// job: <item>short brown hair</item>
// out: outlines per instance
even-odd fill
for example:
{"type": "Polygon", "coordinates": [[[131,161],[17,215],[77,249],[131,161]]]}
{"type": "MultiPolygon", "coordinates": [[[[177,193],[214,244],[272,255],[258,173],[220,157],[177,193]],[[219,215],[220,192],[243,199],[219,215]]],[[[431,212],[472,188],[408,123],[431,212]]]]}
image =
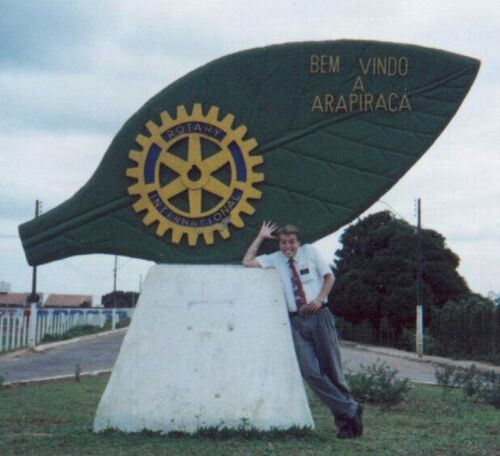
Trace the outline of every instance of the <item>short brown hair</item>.
{"type": "Polygon", "coordinates": [[[283,226],[278,228],[276,232],[278,239],[280,235],[290,235],[294,234],[296,235],[298,240],[300,241],[301,235],[300,230],[299,228],[295,226],[290,224],[287,224],[283,226]]]}

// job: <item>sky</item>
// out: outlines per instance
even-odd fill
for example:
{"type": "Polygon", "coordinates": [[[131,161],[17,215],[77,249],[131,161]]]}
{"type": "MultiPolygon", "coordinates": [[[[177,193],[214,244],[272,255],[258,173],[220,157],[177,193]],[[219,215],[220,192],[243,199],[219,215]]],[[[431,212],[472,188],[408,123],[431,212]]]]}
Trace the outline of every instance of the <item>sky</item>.
{"type": "MultiPolygon", "coordinates": [[[[18,225],[33,218],[36,198],[41,200],[44,213],[65,201],[88,181],[121,125],[154,94],[195,68],[221,56],[249,48],[294,41],[360,39],[400,42],[442,49],[480,59],[482,64],[478,77],[456,116],[429,150],[398,183],[363,215],[386,209],[416,225],[415,199],[422,198],[422,227],[437,230],[447,238],[447,246],[461,257],[459,270],[473,291],[486,295],[491,291],[500,292],[500,126],[500,9],[496,0],[414,0],[399,1],[379,0],[234,1],[104,0],[0,0],[0,257],[0,281],[9,283],[11,292],[31,291],[32,268],[27,264],[17,230],[18,225]]],[[[38,267],[38,290],[47,293],[105,294],[113,290],[113,255],[85,255],[62,260],[38,267]]],[[[118,257],[117,289],[137,291],[153,262],[118,257]]],[[[342,229],[315,243],[327,261],[332,263],[342,229]]]]}

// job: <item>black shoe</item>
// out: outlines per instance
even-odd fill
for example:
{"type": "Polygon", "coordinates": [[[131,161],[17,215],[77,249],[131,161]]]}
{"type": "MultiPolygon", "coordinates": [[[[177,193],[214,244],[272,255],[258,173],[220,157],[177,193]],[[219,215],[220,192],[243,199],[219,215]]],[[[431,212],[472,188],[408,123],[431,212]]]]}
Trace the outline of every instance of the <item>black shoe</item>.
{"type": "Polygon", "coordinates": [[[352,431],[354,435],[354,437],[358,437],[362,436],[363,432],[363,422],[362,420],[363,408],[362,404],[358,403],[356,409],[355,413],[351,420],[352,431]]]}
{"type": "Polygon", "coordinates": [[[355,437],[351,423],[348,423],[338,430],[336,435],[337,437],[342,439],[353,438],[355,437]]]}

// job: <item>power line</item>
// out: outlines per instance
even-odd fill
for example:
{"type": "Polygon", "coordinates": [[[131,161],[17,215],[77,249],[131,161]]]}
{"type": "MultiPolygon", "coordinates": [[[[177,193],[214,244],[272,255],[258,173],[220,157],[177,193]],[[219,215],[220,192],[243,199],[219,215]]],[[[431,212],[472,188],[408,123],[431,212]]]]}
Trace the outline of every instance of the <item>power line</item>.
{"type": "Polygon", "coordinates": [[[389,208],[390,212],[397,216],[408,223],[410,223],[399,213],[390,205],[388,203],[381,199],[379,199],[378,202],[384,205],[388,208],[389,208]]]}

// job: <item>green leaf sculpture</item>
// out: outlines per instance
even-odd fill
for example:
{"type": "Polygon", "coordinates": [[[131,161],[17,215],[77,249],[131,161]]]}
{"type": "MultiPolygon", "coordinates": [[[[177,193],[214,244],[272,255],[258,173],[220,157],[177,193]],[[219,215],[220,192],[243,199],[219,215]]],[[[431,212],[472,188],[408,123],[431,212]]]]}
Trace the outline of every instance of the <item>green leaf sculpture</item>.
{"type": "Polygon", "coordinates": [[[129,119],[114,138],[97,170],[85,186],[66,202],[37,218],[21,225],[19,229],[29,264],[36,265],[79,254],[96,253],[118,254],[161,262],[182,263],[228,263],[240,260],[263,220],[294,223],[302,228],[304,242],[311,242],[331,233],[352,220],[390,189],[433,143],[456,112],[474,80],[479,68],[479,60],[438,50],[393,43],[342,40],[338,41],[293,43],[248,50],[221,58],[191,72],[162,90],[129,119]]]}

